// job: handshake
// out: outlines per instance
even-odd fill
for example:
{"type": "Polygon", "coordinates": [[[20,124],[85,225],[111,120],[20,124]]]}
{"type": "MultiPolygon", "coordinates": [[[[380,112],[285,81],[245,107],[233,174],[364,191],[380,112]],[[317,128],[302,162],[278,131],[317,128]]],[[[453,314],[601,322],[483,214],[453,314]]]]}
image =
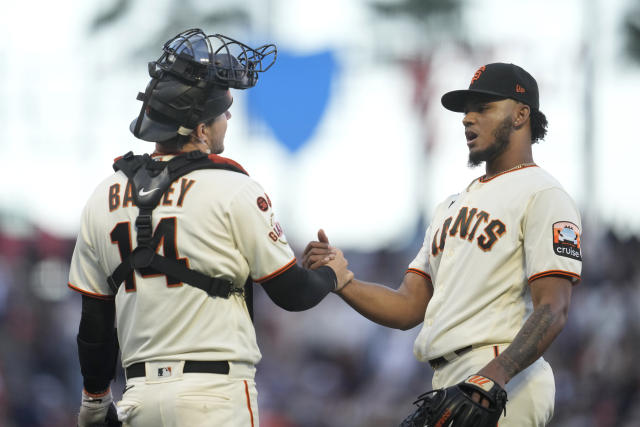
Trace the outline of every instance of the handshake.
{"type": "Polygon", "coordinates": [[[318,241],[311,241],[304,250],[303,259],[303,267],[309,269],[313,270],[325,265],[330,267],[335,272],[337,283],[334,292],[339,292],[354,279],[354,274],[348,268],[348,262],[345,258],[341,250],[330,245],[324,230],[320,229],[318,232],[318,241]]]}

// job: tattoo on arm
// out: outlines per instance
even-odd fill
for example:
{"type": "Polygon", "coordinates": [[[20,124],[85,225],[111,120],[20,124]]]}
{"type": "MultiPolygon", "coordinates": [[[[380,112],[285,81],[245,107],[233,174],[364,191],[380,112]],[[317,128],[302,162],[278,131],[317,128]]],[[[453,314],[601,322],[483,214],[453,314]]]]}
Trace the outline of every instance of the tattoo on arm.
{"type": "Polygon", "coordinates": [[[545,339],[550,327],[555,323],[558,318],[559,314],[553,312],[550,305],[546,304],[539,307],[533,312],[511,344],[496,360],[503,368],[510,378],[523,370],[537,359],[544,351],[549,343],[545,343],[545,339]]]}

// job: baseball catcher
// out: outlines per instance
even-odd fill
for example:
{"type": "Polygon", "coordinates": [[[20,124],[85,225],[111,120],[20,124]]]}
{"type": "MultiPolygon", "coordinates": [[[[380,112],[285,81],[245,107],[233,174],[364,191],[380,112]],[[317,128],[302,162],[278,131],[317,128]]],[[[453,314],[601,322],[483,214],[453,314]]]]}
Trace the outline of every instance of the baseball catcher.
{"type": "Polygon", "coordinates": [[[114,173],[99,184],[86,203],[70,268],[69,287],[82,294],[82,312],[77,340],[84,389],[77,427],[112,427],[122,423],[125,427],[260,426],[255,371],[261,356],[252,319],[252,295],[254,283],[259,283],[275,304],[288,311],[302,311],[317,305],[325,296],[348,283],[352,274],[339,250],[328,265],[312,271],[299,266],[264,188],[236,161],[222,156],[233,97],[231,89],[243,90],[255,87],[259,76],[273,65],[278,51],[273,43],[254,48],[220,34],[208,35],[199,29],[188,29],[165,43],[160,58],[147,64],[151,80],[137,98],[143,105],[129,128],[136,138],[156,144],[152,153],[135,155],[132,151],[114,160],[114,173]],[[126,378],[126,387],[115,408],[110,386],[116,370],[118,352],[126,378]]]}
{"type": "Polygon", "coordinates": [[[447,426],[456,427],[493,427],[497,425],[498,420],[505,409],[507,398],[506,390],[492,380],[480,375],[472,375],[462,382],[446,388],[434,390],[424,393],[413,403],[419,407],[401,423],[400,427],[443,427],[447,426]]]}

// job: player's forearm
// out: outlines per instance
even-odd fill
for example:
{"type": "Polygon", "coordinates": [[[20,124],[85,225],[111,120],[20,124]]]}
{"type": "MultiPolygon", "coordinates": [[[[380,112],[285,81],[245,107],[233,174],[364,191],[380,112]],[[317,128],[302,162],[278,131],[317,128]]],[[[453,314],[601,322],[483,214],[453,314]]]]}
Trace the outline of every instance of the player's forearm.
{"type": "Polygon", "coordinates": [[[546,303],[537,306],[507,349],[478,373],[487,376],[503,384],[507,383],[517,374],[526,368],[543,355],[546,350],[561,331],[567,319],[568,307],[546,303]]]}
{"type": "Polygon", "coordinates": [[[351,307],[368,319],[384,326],[405,330],[410,329],[421,323],[424,318],[425,306],[418,307],[407,294],[401,292],[379,284],[364,282],[355,279],[338,293],[351,307]]]}
{"type": "Polygon", "coordinates": [[[335,289],[337,280],[335,272],[328,266],[318,268],[317,270],[311,270],[305,269],[297,265],[293,266],[281,274],[261,284],[270,298],[275,303],[280,307],[288,311],[303,311],[312,308],[328,295],[331,291],[335,289]]]}
{"type": "Polygon", "coordinates": [[[85,390],[91,393],[99,393],[108,389],[110,382],[114,378],[118,352],[118,344],[114,326],[115,306],[114,301],[104,301],[83,295],[82,302],[82,312],[77,339],[79,361],[85,390]]]}

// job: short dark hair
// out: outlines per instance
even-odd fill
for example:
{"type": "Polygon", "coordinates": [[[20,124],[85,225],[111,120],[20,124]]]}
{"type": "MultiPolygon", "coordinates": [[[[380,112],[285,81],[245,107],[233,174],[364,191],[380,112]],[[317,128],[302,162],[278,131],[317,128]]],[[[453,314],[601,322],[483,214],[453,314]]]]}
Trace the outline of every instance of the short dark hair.
{"type": "Polygon", "coordinates": [[[530,116],[531,134],[531,138],[532,144],[539,142],[541,140],[546,136],[548,123],[545,115],[539,110],[535,109],[531,109],[530,116]]]}
{"type": "MultiPolygon", "coordinates": [[[[192,140],[192,134],[184,135],[176,134],[175,136],[167,140],[163,141],[157,141],[168,151],[180,151],[184,145],[192,140]]],[[[216,117],[197,124],[203,123],[207,126],[209,126],[215,121],[216,117]]]]}
{"type": "Polygon", "coordinates": [[[165,151],[180,151],[184,145],[191,141],[191,135],[184,135],[176,134],[175,136],[167,140],[163,141],[158,141],[158,145],[159,144],[163,146],[165,151]]]}

